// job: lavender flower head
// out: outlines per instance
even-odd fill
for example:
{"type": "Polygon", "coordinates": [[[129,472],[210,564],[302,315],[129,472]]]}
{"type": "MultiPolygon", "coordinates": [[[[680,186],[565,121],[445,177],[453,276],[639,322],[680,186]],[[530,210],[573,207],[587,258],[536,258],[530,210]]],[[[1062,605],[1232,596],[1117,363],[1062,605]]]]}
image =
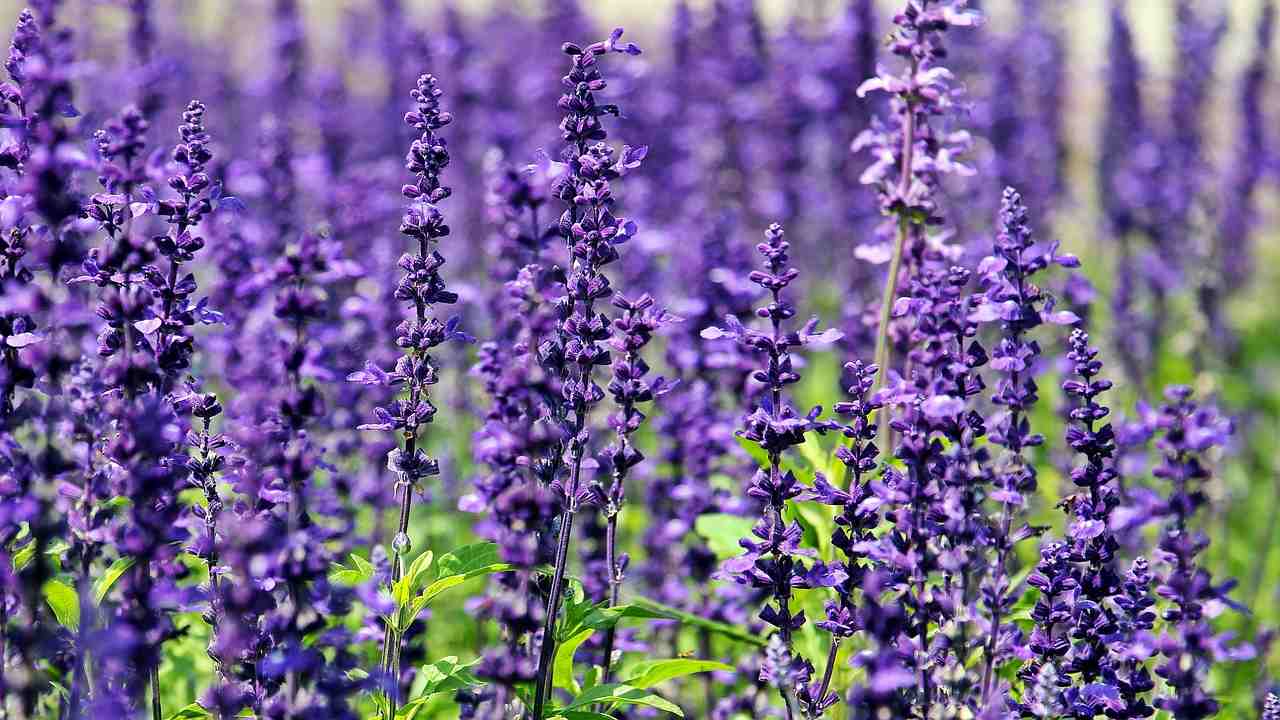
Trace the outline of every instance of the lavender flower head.
{"type": "MultiPolygon", "coordinates": [[[[784,389],[800,380],[792,355],[794,349],[831,342],[841,337],[837,329],[817,333],[817,318],[810,319],[799,331],[785,329],[785,323],[795,317],[797,310],[782,294],[799,275],[798,269],[789,266],[788,246],[781,227],[775,223],[765,231],[765,241],[756,246],[764,261],[762,269],[752,271],[748,279],[769,292],[769,301],[755,311],[758,317],[769,320],[769,333],[746,328],[732,315],[725,317],[726,327],[703,329],[703,339],[733,338],[745,349],[767,358],[767,364],[752,376],[766,388],[756,408],[745,419],[739,436],[759,446],[767,456],[768,464],[757,468],[746,494],[762,504],[764,512],[752,530],[754,537],[739,541],[746,553],[724,564],[725,573],[740,584],[767,590],[772,604],[761,610],[760,619],[777,629],[784,649],[790,650],[794,633],[807,621],[803,611],[793,612],[791,604],[794,588],[829,587],[845,580],[845,570],[816,561],[809,569],[799,559],[812,553],[801,548],[802,531],[798,522],[787,523],[782,514],[787,501],[799,497],[805,489],[792,472],[782,470],[782,457],[788,449],[805,442],[807,434],[827,432],[831,425],[818,420],[822,408],[816,407],[801,417],[784,397],[784,389]]],[[[797,686],[779,688],[788,705],[797,686]]],[[[815,705],[829,705],[825,698],[812,698],[815,705]]]]}
{"type": "Polygon", "coordinates": [[[891,52],[907,63],[897,75],[882,66],[857,89],[861,98],[875,91],[889,93],[892,128],[877,119],[853,141],[852,152],[868,151],[874,159],[862,176],[862,183],[876,187],[882,213],[889,216],[873,244],[858,248],[858,256],[875,263],[888,262],[891,252],[886,242],[900,222],[935,224],[942,222],[935,195],[944,174],[972,175],[974,170],[958,158],[969,147],[970,137],[966,131],[946,129],[945,118],[955,112],[957,90],[952,87],[953,74],[939,63],[947,56],[942,42],[943,32],[953,27],[973,27],[981,21],[981,15],[967,8],[967,0],[909,0],[894,18],[891,52]]]}
{"type": "Polygon", "coordinates": [[[1233,425],[1212,407],[1195,404],[1186,386],[1174,386],[1165,390],[1166,404],[1160,409],[1157,424],[1160,434],[1156,442],[1163,458],[1152,474],[1173,485],[1166,504],[1167,521],[1159,540],[1157,558],[1163,567],[1155,592],[1170,603],[1161,616],[1170,626],[1158,642],[1159,650],[1166,660],[1156,667],[1156,674],[1167,683],[1167,693],[1157,699],[1154,705],[1178,718],[1206,718],[1218,713],[1219,702],[1206,690],[1205,678],[1212,662],[1253,657],[1253,649],[1247,645],[1233,645],[1228,635],[1213,632],[1206,607],[1213,604],[1241,609],[1227,594],[1236,584],[1232,579],[1216,585],[1197,557],[1208,547],[1208,536],[1191,526],[1197,514],[1209,501],[1204,487],[1211,474],[1204,457],[1212,448],[1225,446],[1233,425]]]}
{"type": "Polygon", "coordinates": [[[452,122],[452,115],[440,109],[439,98],[442,94],[433,75],[422,75],[411,95],[417,107],[405,115],[405,123],[421,132],[407,153],[405,167],[416,176],[414,183],[404,185],[401,192],[410,202],[400,223],[400,233],[416,242],[417,253],[404,253],[397,263],[402,272],[394,297],[413,306],[413,315],[399,324],[395,343],[403,352],[390,372],[374,367],[348,375],[349,382],[403,386],[401,397],[374,409],[377,422],[361,425],[360,429],[399,433],[405,443],[388,454],[388,466],[397,477],[397,487],[401,495],[401,519],[392,544],[396,558],[392,576],[402,572],[403,557],[410,549],[408,514],[414,492],[421,492],[423,480],[439,473],[439,462],[418,445],[420,428],[432,421],[437,409],[430,399],[430,387],[439,381],[433,349],[448,341],[467,341],[471,338],[459,331],[457,317],[444,322],[427,313],[433,306],[454,304],[459,296],[447,288],[439,272],[446,259],[434,246],[451,232],[437,204],[450,196],[452,190],[441,183],[440,175],[451,159],[445,141],[435,132],[452,122]]]}

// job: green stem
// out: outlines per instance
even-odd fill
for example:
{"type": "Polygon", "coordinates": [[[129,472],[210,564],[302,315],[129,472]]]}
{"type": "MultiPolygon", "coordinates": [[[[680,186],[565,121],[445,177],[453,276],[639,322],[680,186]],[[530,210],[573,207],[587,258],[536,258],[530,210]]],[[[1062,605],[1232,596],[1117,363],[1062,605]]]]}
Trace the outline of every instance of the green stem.
{"type": "MultiPolygon", "coordinates": [[[[877,332],[874,361],[877,366],[876,379],[872,395],[884,387],[891,358],[891,349],[889,339],[889,328],[892,317],[892,307],[897,296],[899,277],[911,223],[907,208],[903,207],[898,210],[898,228],[882,297],[877,332]]],[[[905,105],[901,143],[901,159],[897,191],[898,201],[904,203],[913,181],[914,142],[916,131],[916,117],[914,99],[908,95],[904,100],[905,105]]],[[[887,448],[890,412],[881,412],[878,417],[876,442],[879,447],[887,448]]],[[[916,78],[919,62],[912,58],[909,77],[916,78]]],[[[850,475],[846,470],[846,486],[850,475]]]]}
{"type": "MultiPolygon", "coordinates": [[[[889,330],[892,318],[892,307],[896,299],[903,255],[910,227],[909,219],[904,215],[899,218],[897,234],[881,301],[874,358],[877,368],[874,392],[884,388],[886,380],[891,351],[889,336],[889,330]]],[[[878,416],[877,444],[881,447],[885,447],[884,441],[888,433],[889,412],[880,412],[878,416]]]]}

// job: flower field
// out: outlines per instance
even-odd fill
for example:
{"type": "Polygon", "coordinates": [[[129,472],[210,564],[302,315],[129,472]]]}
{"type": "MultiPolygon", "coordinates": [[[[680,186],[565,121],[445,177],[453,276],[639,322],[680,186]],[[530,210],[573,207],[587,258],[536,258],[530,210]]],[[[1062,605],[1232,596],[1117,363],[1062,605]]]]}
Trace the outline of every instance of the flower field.
{"type": "Polygon", "coordinates": [[[679,717],[721,720],[1280,718],[1280,331],[1280,142],[1273,0],[1055,3],[1042,0],[676,0],[648,5],[549,0],[523,2],[30,0],[27,8],[0,3],[13,28],[0,91],[0,719],[594,720],[679,717]]]}

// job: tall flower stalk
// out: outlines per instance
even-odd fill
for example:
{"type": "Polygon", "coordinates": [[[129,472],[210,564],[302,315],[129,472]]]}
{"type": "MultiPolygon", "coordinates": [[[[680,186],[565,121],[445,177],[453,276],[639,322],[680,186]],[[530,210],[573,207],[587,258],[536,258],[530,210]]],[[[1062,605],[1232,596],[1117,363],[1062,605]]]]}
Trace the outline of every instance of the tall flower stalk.
{"type": "MultiPolygon", "coordinates": [[[[877,389],[884,387],[891,360],[891,314],[904,275],[911,275],[910,254],[921,255],[925,227],[942,222],[935,197],[943,173],[972,174],[971,170],[955,159],[968,145],[968,133],[937,130],[930,125],[932,119],[954,113],[950,72],[939,63],[946,56],[941,34],[951,27],[975,26],[981,17],[966,9],[967,0],[909,0],[896,17],[891,52],[906,61],[905,67],[896,75],[883,70],[857,88],[860,98],[875,90],[891,94],[892,129],[877,120],[853,142],[852,151],[870,150],[874,163],[862,174],[863,183],[876,185],[881,211],[887,218],[877,231],[877,244],[858,249],[861,256],[878,263],[889,262],[881,300],[873,362],[879,369],[877,389]]],[[[882,443],[887,433],[890,413],[879,414],[879,435],[882,443]]]]}
{"type": "Polygon", "coordinates": [[[1228,596],[1236,581],[1230,580],[1217,584],[1198,558],[1209,544],[1208,537],[1194,526],[1197,513],[1209,503],[1205,486],[1212,475],[1205,456],[1214,448],[1225,445],[1232,431],[1231,422],[1219,415],[1213,407],[1194,403],[1190,387],[1173,386],[1165,390],[1166,404],[1160,409],[1156,425],[1160,433],[1156,442],[1163,458],[1152,474],[1172,485],[1164,507],[1165,525],[1159,538],[1157,559],[1161,568],[1157,575],[1156,594],[1169,602],[1161,617],[1171,625],[1156,644],[1164,660],[1154,670],[1167,686],[1154,702],[1155,708],[1166,711],[1179,720],[1196,720],[1216,715],[1221,705],[1206,688],[1208,671],[1213,662],[1252,657],[1252,647],[1231,643],[1229,635],[1216,633],[1208,622],[1205,605],[1211,603],[1241,609],[1228,596]]]}
{"type": "Polygon", "coordinates": [[[804,443],[808,434],[826,432],[832,425],[818,420],[822,408],[815,407],[802,417],[784,397],[784,389],[800,381],[792,353],[793,349],[832,342],[841,337],[838,330],[816,333],[817,318],[810,319],[800,330],[786,330],[785,325],[798,311],[782,294],[799,275],[799,270],[789,265],[788,248],[782,227],[774,223],[765,231],[765,241],[756,246],[763,259],[763,268],[750,272],[749,279],[769,293],[768,302],[757,310],[757,316],[769,320],[769,333],[748,329],[732,315],[725,317],[726,327],[704,329],[701,336],[710,340],[726,337],[734,338],[744,349],[767,358],[765,366],[753,373],[753,378],[764,386],[764,394],[737,434],[761,448],[768,461],[757,468],[746,494],[763,505],[761,516],[751,531],[754,537],[740,540],[746,552],[726,563],[723,570],[737,583],[768,591],[771,605],[766,605],[758,617],[776,629],[779,642],[767,655],[761,679],[775,683],[785,703],[788,717],[793,717],[793,698],[804,692],[806,717],[814,717],[833,702],[834,698],[808,696],[806,685],[814,667],[805,660],[793,658],[793,635],[806,621],[803,611],[793,612],[793,589],[836,585],[846,577],[842,568],[817,562],[807,569],[800,560],[802,531],[798,522],[787,523],[783,517],[786,501],[799,497],[805,490],[791,471],[783,469],[783,455],[788,449],[804,443]]]}
{"type": "Polygon", "coordinates": [[[568,246],[570,262],[565,295],[558,303],[560,322],[555,338],[543,346],[542,364],[559,369],[562,398],[550,408],[568,445],[564,457],[549,458],[557,467],[553,483],[562,503],[553,572],[535,682],[532,718],[541,720],[550,690],[555,643],[555,623],[563,595],[566,567],[575,514],[592,495],[582,481],[583,463],[592,437],[587,415],[604,397],[604,390],[593,380],[594,368],[611,362],[606,343],[612,335],[607,317],[595,310],[595,302],[612,294],[609,280],[601,270],[619,258],[617,246],[635,234],[635,224],[613,214],[614,198],[610,183],[639,165],[647,150],[626,146],[619,156],[607,142],[602,117],[621,113],[615,104],[598,104],[594,94],[608,86],[598,67],[599,57],[612,52],[636,55],[641,51],[635,44],[621,42],[622,28],[613,30],[608,40],[581,47],[567,42],[562,49],[571,59],[571,70],[562,81],[568,89],[557,104],[564,114],[560,127],[566,146],[562,158],[567,169],[556,184],[554,194],[568,206],[557,225],[568,246]]]}
{"type": "Polygon", "coordinates": [[[832,543],[844,556],[842,567],[845,578],[834,586],[838,599],[826,603],[826,618],[814,624],[831,635],[823,678],[815,689],[806,689],[810,705],[820,715],[833,699],[830,688],[840,646],[859,629],[859,598],[870,571],[868,547],[875,537],[874,531],[880,520],[880,504],[871,487],[870,477],[877,465],[879,450],[875,444],[876,426],[871,416],[881,408],[881,403],[870,394],[878,370],[876,366],[855,361],[843,366],[848,379],[847,392],[850,399],[836,403],[833,411],[849,421],[838,428],[851,445],[837,447],[836,456],[847,468],[850,481],[847,490],[836,488],[821,476],[815,477],[814,488],[806,497],[838,509],[832,543]]]}
{"type": "MultiPolygon", "coordinates": [[[[613,305],[623,311],[622,316],[614,320],[613,350],[616,354],[612,369],[613,379],[607,387],[619,410],[608,420],[616,432],[616,441],[606,452],[610,468],[608,487],[596,487],[597,502],[603,507],[606,521],[606,561],[609,588],[608,607],[617,605],[628,557],[618,551],[618,521],[625,499],[625,484],[631,469],[643,462],[644,456],[631,439],[647,417],[638,407],[665,393],[673,386],[663,378],[648,379],[649,366],[641,356],[641,351],[649,344],[658,328],[679,320],[658,306],[652,296],[645,294],[632,301],[620,295],[613,298],[613,305]]],[[[617,626],[607,628],[604,644],[604,682],[609,682],[617,626]]]]}
{"type": "Polygon", "coordinates": [[[991,697],[994,667],[1003,655],[1002,622],[1008,617],[1017,594],[1011,585],[1006,567],[1015,544],[1035,533],[1028,525],[1015,526],[1026,505],[1028,495],[1036,489],[1037,473],[1026,452],[1044,442],[1043,435],[1033,432],[1027,417],[1039,399],[1035,375],[1041,346],[1028,334],[1047,320],[1064,325],[1078,321],[1070,311],[1053,312],[1053,299],[1033,283],[1033,276],[1053,263],[1072,268],[1079,263],[1073,256],[1057,254],[1054,243],[1043,249],[1036,246],[1020,194],[1012,188],[1005,188],[1000,215],[1000,226],[991,255],[980,266],[984,302],[974,310],[974,320],[1001,323],[1002,337],[993,351],[992,367],[1000,372],[992,402],[1006,409],[989,439],[1006,450],[998,462],[990,497],[1000,510],[990,541],[996,555],[982,587],[983,600],[992,618],[985,649],[982,689],[983,704],[991,697]]]}
{"type": "MultiPolygon", "coordinates": [[[[441,91],[434,76],[422,74],[411,94],[416,108],[405,115],[405,122],[420,133],[406,156],[406,167],[416,179],[402,188],[402,193],[410,202],[401,220],[400,233],[416,241],[416,252],[402,255],[397,265],[403,272],[395,293],[397,300],[412,304],[413,314],[398,326],[396,344],[403,351],[392,372],[371,373],[367,370],[349,375],[348,381],[405,386],[399,398],[375,409],[376,423],[361,425],[361,429],[398,433],[403,444],[389,452],[388,466],[395,475],[399,502],[399,518],[392,542],[391,583],[399,581],[405,570],[405,558],[411,549],[410,522],[414,494],[423,491],[422,482],[439,473],[439,462],[420,447],[420,433],[433,419],[437,408],[432,404],[430,388],[440,380],[433,350],[445,342],[470,340],[458,328],[457,318],[444,322],[430,313],[434,306],[455,304],[459,296],[447,289],[439,270],[446,260],[435,246],[451,232],[438,205],[450,196],[451,189],[441,183],[441,174],[450,161],[446,141],[436,133],[454,118],[440,107],[441,91]]],[[[388,622],[385,632],[381,664],[390,712],[393,716],[399,699],[401,636],[388,622]]]]}

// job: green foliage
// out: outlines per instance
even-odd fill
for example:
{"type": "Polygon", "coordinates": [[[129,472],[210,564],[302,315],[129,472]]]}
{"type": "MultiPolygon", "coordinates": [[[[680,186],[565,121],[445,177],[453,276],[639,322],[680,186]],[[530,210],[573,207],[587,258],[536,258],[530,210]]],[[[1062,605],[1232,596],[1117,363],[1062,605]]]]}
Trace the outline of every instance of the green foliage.
{"type": "Polygon", "coordinates": [[[552,712],[553,717],[558,714],[563,715],[569,712],[581,712],[595,705],[602,705],[608,710],[625,705],[650,707],[680,717],[684,717],[683,711],[675,704],[653,693],[621,683],[610,683],[593,687],[576,696],[570,703],[559,709],[552,712]]]}
{"type": "Polygon", "coordinates": [[[341,585],[356,586],[370,581],[374,574],[375,570],[372,564],[357,554],[351,554],[349,565],[337,564],[332,568],[329,574],[330,581],[341,585]]]}
{"type": "Polygon", "coordinates": [[[455,692],[463,688],[480,686],[485,684],[473,675],[470,669],[479,663],[479,659],[461,664],[457,656],[449,656],[420,667],[418,682],[421,686],[412,698],[396,712],[396,720],[414,720],[420,717],[429,717],[421,714],[429,707],[435,695],[455,692]]]}
{"type": "Polygon", "coordinates": [[[213,714],[197,703],[191,703],[172,714],[168,716],[168,720],[205,720],[213,718],[213,714]]]}
{"type": "Polygon", "coordinates": [[[623,682],[633,687],[647,689],[676,678],[699,673],[718,671],[734,671],[733,667],[721,662],[706,660],[677,658],[671,659],[645,661],[631,668],[629,675],[623,682]]]}
{"type": "Polygon", "coordinates": [[[634,602],[634,606],[653,613],[657,616],[666,619],[678,621],[684,625],[694,628],[702,629],[714,634],[731,640],[764,649],[767,643],[766,639],[743,628],[712,620],[644,598],[639,598],[634,602]]]}
{"type": "Polygon", "coordinates": [[[93,591],[95,602],[102,603],[116,582],[135,564],[136,560],[131,557],[122,557],[116,559],[95,582],[93,591]]]}
{"type": "Polygon", "coordinates": [[[80,607],[79,598],[74,588],[58,580],[51,580],[44,582],[42,590],[45,600],[53,612],[59,624],[69,629],[74,630],[78,629],[80,618],[80,607]]]}
{"type": "MultiPolygon", "coordinates": [[[[425,551],[412,561],[402,577],[390,588],[382,588],[394,603],[395,609],[390,615],[383,615],[383,621],[396,633],[403,634],[423,610],[444,592],[474,578],[510,570],[510,566],[498,560],[496,545],[487,541],[465,546],[443,556],[435,563],[436,571],[434,581],[427,581],[433,560],[432,551],[425,551]]],[[[349,565],[337,564],[330,570],[330,580],[341,584],[356,585],[370,581],[375,573],[372,565],[357,555],[352,554],[349,565]]]]}
{"type": "Polygon", "coordinates": [[[742,548],[738,540],[748,536],[755,522],[750,518],[720,513],[700,515],[695,522],[695,532],[706,541],[708,546],[718,558],[725,559],[733,557],[742,553],[742,548]]]}

